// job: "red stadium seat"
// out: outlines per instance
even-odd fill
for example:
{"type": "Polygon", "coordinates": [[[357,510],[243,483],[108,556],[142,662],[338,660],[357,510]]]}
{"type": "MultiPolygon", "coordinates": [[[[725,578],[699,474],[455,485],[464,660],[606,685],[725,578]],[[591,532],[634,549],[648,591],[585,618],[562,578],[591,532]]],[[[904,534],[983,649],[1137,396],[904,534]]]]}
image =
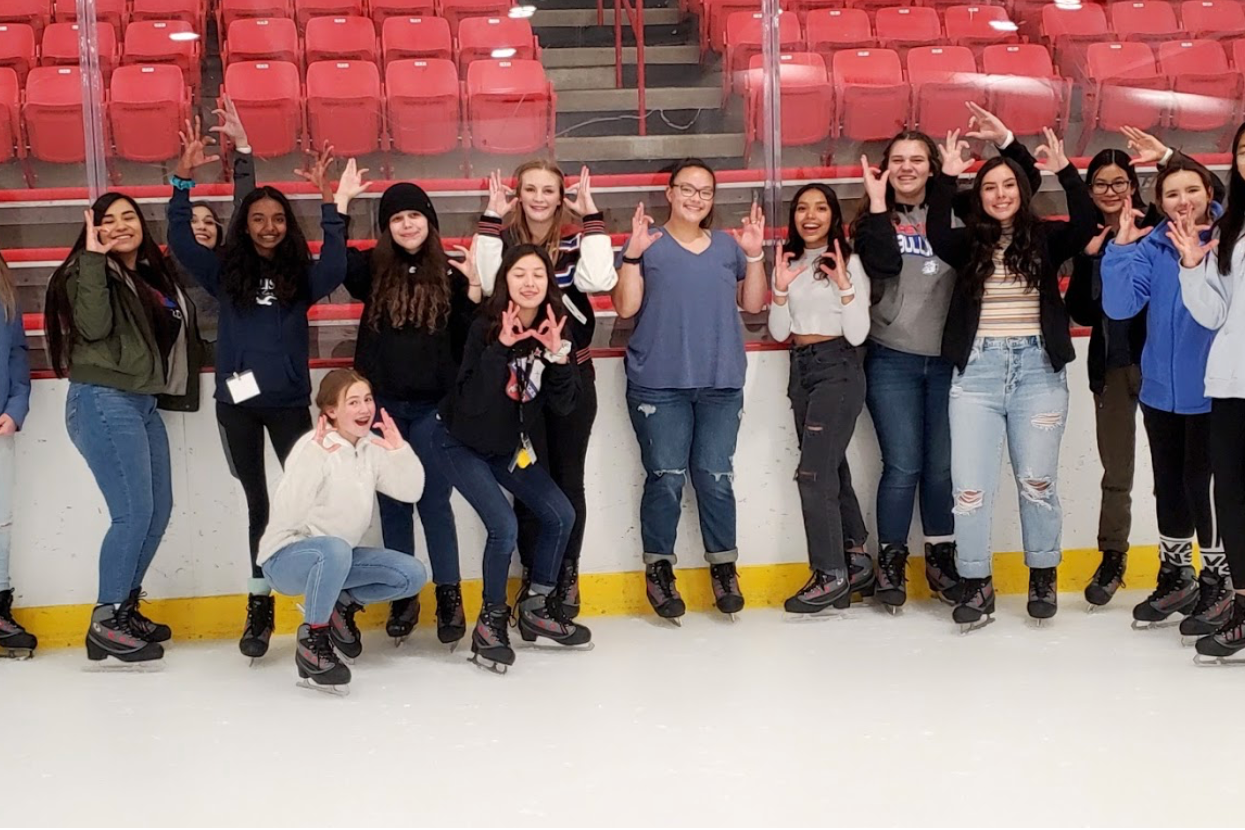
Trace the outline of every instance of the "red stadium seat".
{"type": "Polygon", "coordinates": [[[701,30],[700,47],[702,60],[709,50],[720,53],[724,52],[727,22],[731,14],[741,12],[761,12],[761,0],[704,0],[704,10],[700,17],[700,26],[701,30]]]}
{"type": "Polygon", "coordinates": [[[1158,49],[1159,71],[1168,78],[1172,91],[1171,126],[1178,130],[1201,131],[1228,131],[1238,122],[1244,88],[1242,74],[1230,68],[1228,58],[1221,44],[1212,40],[1160,42],[1158,49]]]}
{"type": "Polygon", "coordinates": [[[218,22],[218,31],[228,32],[230,26],[235,20],[249,18],[293,18],[292,0],[218,0],[217,8],[218,22]]]}
{"type": "Polygon", "coordinates": [[[369,18],[357,16],[353,17],[318,17],[308,21],[305,29],[304,48],[307,64],[322,61],[369,61],[376,63],[379,58],[377,40],[372,22],[369,18]]]}
{"type": "Polygon", "coordinates": [[[511,58],[539,60],[540,54],[538,43],[528,19],[502,18],[467,18],[461,22],[458,34],[458,59],[460,71],[465,74],[466,66],[478,59],[507,59],[511,58]]]}
{"type": "Polygon", "coordinates": [[[1009,18],[1006,10],[1000,6],[978,5],[958,5],[945,8],[944,19],[947,40],[956,45],[966,46],[974,50],[975,56],[979,56],[986,46],[997,44],[1018,42],[1018,26],[1009,18]]]}
{"type": "Polygon", "coordinates": [[[23,113],[30,156],[39,161],[68,164],[80,164],[86,161],[83,121],[81,74],[79,66],[34,67],[27,78],[25,103],[23,113]]]}
{"type": "MultiPolygon", "coordinates": [[[[129,5],[128,0],[96,0],[96,21],[105,22],[112,24],[118,35],[122,35],[129,20],[129,5]]],[[[56,5],[54,18],[55,22],[75,22],[77,18],[76,0],[59,0],[56,5]]]]}
{"type": "Polygon", "coordinates": [[[909,112],[910,88],[904,80],[899,55],[895,50],[879,49],[875,50],[839,50],[834,56],[831,75],[835,88],[837,133],[859,141],[888,139],[904,128],[909,112]]]}
{"type": "MultiPolygon", "coordinates": [[[[731,90],[742,95],[744,91],[744,80],[753,55],[761,54],[763,37],[763,17],[761,12],[734,12],[728,19],[724,45],[723,80],[723,103],[724,107],[731,90]]],[[[778,22],[780,51],[793,52],[802,49],[803,43],[799,21],[795,13],[779,13],[778,22]]]]}
{"type": "Polygon", "coordinates": [[[1112,29],[1121,40],[1133,40],[1145,42],[1153,45],[1161,41],[1181,37],[1181,31],[1172,5],[1166,0],[1124,0],[1120,2],[1114,2],[1109,6],[1112,29]]]}
{"type": "Polygon", "coordinates": [[[458,74],[452,61],[447,59],[403,60],[389,63],[386,68],[385,83],[389,132],[394,149],[400,153],[423,156],[448,153],[461,147],[460,112],[461,95],[458,74]]]}
{"type": "Polygon", "coordinates": [[[200,62],[199,39],[192,26],[182,21],[144,21],[131,23],[126,29],[124,53],[122,59],[123,65],[142,64],[172,64],[179,67],[193,91],[197,91],[200,83],[200,62]]]}
{"type": "Polygon", "coordinates": [[[913,0],[852,0],[849,4],[850,7],[864,10],[868,13],[873,14],[880,9],[885,8],[913,5],[913,0]]]}
{"type": "Polygon", "coordinates": [[[457,38],[459,24],[464,19],[471,17],[508,17],[512,3],[508,0],[438,0],[439,15],[449,22],[452,34],[457,38]]]}
{"type": "Polygon", "coordinates": [[[369,9],[378,34],[383,33],[383,27],[386,20],[392,17],[428,17],[435,16],[435,0],[370,0],[369,9]]]}
{"type": "Polygon", "coordinates": [[[1087,51],[1088,86],[1083,99],[1085,128],[1082,132],[1079,154],[1083,153],[1093,128],[1114,132],[1128,125],[1147,131],[1162,123],[1169,99],[1167,80],[1158,73],[1150,46],[1139,42],[1091,44],[1087,51]]]}
{"type": "Polygon", "coordinates": [[[327,16],[334,17],[364,16],[364,0],[294,0],[295,12],[295,18],[300,30],[305,31],[308,21],[314,18],[327,16]]]}
{"type": "Polygon", "coordinates": [[[785,6],[787,10],[791,11],[797,15],[803,24],[806,19],[808,13],[815,10],[837,9],[841,10],[848,7],[849,3],[845,0],[790,0],[785,6]]]}
{"type": "Polygon", "coordinates": [[[907,56],[907,74],[912,87],[912,120],[916,128],[933,136],[942,136],[954,129],[967,130],[970,114],[963,102],[972,101],[984,107],[987,101],[987,92],[983,77],[977,71],[976,62],[972,50],[964,46],[935,46],[911,48],[907,56]]]}
{"type": "Polygon", "coordinates": [[[28,24],[0,23],[0,67],[12,68],[17,75],[20,83],[24,85],[26,77],[31,68],[37,65],[37,45],[35,29],[28,24]]]}
{"type": "MultiPolygon", "coordinates": [[[[81,60],[79,46],[79,24],[62,22],[51,24],[45,28],[41,46],[39,62],[41,66],[80,65],[81,60]]],[[[99,22],[96,27],[100,67],[106,84],[118,64],[118,43],[115,31],[110,23],[99,22]]]]}
{"type": "Polygon", "coordinates": [[[817,9],[809,12],[806,19],[806,43],[809,50],[823,56],[827,62],[832,61],[834,52],[840,49],[870,49],[877,45],[867,13],[860,9],[817,9]]]}
{"type": "Polygon", "coordinates": [[[10,67],[0,67],[0,162],[6,162],[15,157],[22,157],[26,154],[24,146],[20,139],[20,110],[21,82],[15,70],[10,67]]]}
{"type": "Polygon", "coordinates": [[[205,0],[133,0],[130,15],[130,21],[180,20],[191,24],[196,32],[202,35],[206,34],[205,21],[206,13],[205,0]]]}
{"type": "Polygon", "coordinates": [[[180,69],[171,65],[130,65],[119,68],[112,77],[108,107],[110,133],[117,157],[131,161],[149,163],[165,162],[180,155],[179,133],[189,115],[190,102],[189,94],[180,69]]]}
{"type": "Polygon", "coordinates": [[[555,115],[556,97],[540,63],[532,60],[476,60],[468,67],[466,75],[466,114],[470,146],[476,150],[499,154],[521,154],[554,149],[555,115]]]}
{"type": "Polygon", "coordinates": [[[0,23],[14,23],[30,25],[38,36],[46,25],[51,22],[53,15],[53,7],[52,0],[4,0],[0,5],[0,23]]]}
{"type": "Polygon", "coordinates": [[[1218,38],[1245,35],[1245,6],[1238,0],[1185,0],[1181,5],[1181,17],[1184,29],[1192,38],[1213,37],[1218,38]]]}
{"type": "MultiPolygon", "coordinates": [[[[807,146],[822,143],[831,137],[834,120],[833,99],[833,87],[829,81],[823,57],[817,54],[804,52],[779,54],[779,86],[781,105],[780,135],[782,146],[807,146]]],[[[757,141],[769,138],[763,134],[763,114],[761,105],[762,59],[761,55],[753,55],[750,60],[745,87],[746,114],[745,121],[745,162],[750,164],[752,148],[757,141]]]]}
{"type": "Polygon", "coordinates": [[[1239,71],[1245,72],[1245,37],[1232,42],[1232,56],[1233,66],[1239,71]]]}
{"type": "Polygon", "coordinates": [[[382,36],[383,61],[386,65],[395,61],[408,59],[453,60],[453,39],[448,21],[438,17],[391,17],[385,21],[382,36]]]}
{"type": "Polygon", "coordinates": [[[303,133],[302,100],[298,67],[290,62],[236,62],[226,68],[222,92],[232,99],[247,130],[249,140],[256,154],[261,157],[275,157],[295,152],[299,148],[303,133]]]}
{"type": "Polygon", "coordinates": [[[1050,43],[1053,48],[1055,62],[1061,74],[1076,81],[1084,81],[1086,77],[1087,48],[1090,44],[1106,42],[1111,39],[1108,29],[1105,11],[1102,6],[1091,3],[1084,3],[1078,6],[1062,5],[1053,3],[1042,8],[1042,34],[1050,43]]]}
{"type": "Polygon", "coordinates": [[[302,54],[295,22],[288,18],[244,18],[235,20],[229,27],[228,36],[222,49],[222,61],[226,66],[234,62],[257,61],[285,61],[302,66],[302,54]]]}
{"type": "Polygon", "coordinates": [[[1044,127],[1066,129],[1071,96],[1071,83],[1056,73],[1049,51],[1040,44],[1006,44],[986,47],[982,56],[982,69],[987,78],[990,99],[989,110],[997,115],[1017,136],[1041,135],[1044,127]]]}
{"type": "MultiPolygon", "coordinates": [[[[307,103],[307,124],[312,145],[318,147],[326,143],[333,146],[336,154],[344,158],[365,155],[383,148],[384,124],[380,73],[374,61],[320,61],[308,64],[306,89],[307,103]]],[[[375,32],[370,21],[365,21],[369,31],[375,32]]]]}
{"type": "Polygon", "coordinates": [[[943,41],[942,25],[937,11],[927,7],[898,7],[879,9],[875,17],[875,33],[881,48],[897,50],[902,55],[907,49],[918,46],[936,45],[943,41]]]}

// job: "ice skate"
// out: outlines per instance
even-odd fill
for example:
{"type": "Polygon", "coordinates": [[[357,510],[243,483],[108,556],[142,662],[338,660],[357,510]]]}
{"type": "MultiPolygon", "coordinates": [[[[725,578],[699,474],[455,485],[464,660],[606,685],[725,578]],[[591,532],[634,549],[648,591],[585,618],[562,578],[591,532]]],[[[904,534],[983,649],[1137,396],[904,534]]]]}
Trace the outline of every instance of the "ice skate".
{"type": "Polygon", "coordinates": [[[1035,626],[1041,627],[1050,619],[1054,617],[1058,610],[1057,587],[1057,568],[1031,568],[1030,572],[1027,611],[1035,626]]]}
{"type": "Polygon", "coordinates": [[[1127,554],[1114,551],[1102,551],[1102,561],[1084,591],[1085,598],[1088,603],[1090,612],[1109,603],[1119,588],[1124,587],[1123,578],[1127,563],[1127,554]]]}
{"type": "Polygon", "coordinates": [[[960,625],[961,635],[983,628],[994,621],[995,599],[992,577],[982,578],[965,578],[959,584],[962,588],[960,601],[953,610],[953,620],[960,625]]]}
{"type": "Polygon", "coordinates": [[[714,594],[716,608],[733,622],[737,620],[736,614],[744,607],[744,598],[739,587],[737,571],[734,563],[723,563],[710,566],[711,586],[714,594]]]}
{"type": "Polygon", "coordinates": [[[436,615],[438,640],[443,644],[449,644],[451,654],[466,633],[466,629],[461,590],[459,583],[436,586],[436,615]]]}
{"type": "Polygon", "coordinates": [[[1195,664],[1202,666],[1245,666],[1245,630],[1245,597],[1236,594],[1233,599],[1229,618],[1216,633],[1199,639],[1196,643],[1197,654],[1194,659],[1195,664]]]}
{"type": "MultiPolygon", "coordinates": [[[[328,624],[333,647],[342,655],[346,663],[351,663],[361,655],[363,648],[360,632],[354,617],[363,607],[352,600],[344,603],[340,597],[336,603],[328,624]]],[[[343,592],[342,596],[348,596],[343,592]]]]}
{"type": "Polygon", "coordinates": [[[147,618],[140,610],[140,603],[145,596],[140,587],[133,590],[123,605],[128,605],[128,614],[131,630],[139,637],[150,643],[163,643],[171,639],[172,634],[169,626],[155,622],[147,618]]]}
{"type": "Polygon", "coordinates": [[[510,608],[503,603],[490,604],[486,603],[482,608],[472,635],[471,651],[473,656],[468,660],[481,668],[503,676],[515,661],[515,654],[509,643],[508,623],[510,616],[510,608]]]}
{"type": "Polygon", "coordinates": [[[888,545],[879,552],[877,563],[875,596],[892,615],[900,613],[906,601],[906,564],[909,553],[905,547],[888,545]]]}
{"type": "Polygon", "coordinates": [[[1145,630],[1175,625],[1177,621],[1168,619],[1177,613],[1186,614],[1192,610],[1199,598],[1199,588],[1192,566],[1179,566],[1164,562],[1159,569],[1156,589],[1146,600],[1134,607],[1132,629],[1145,630]]]}
{"type": "Polygon", "coordinates": [[[559,599],[554,595],[545,596],[532,593],[520,599],[518,607],[518,628],[522,639],[528,643],[538,644],[546,639],[557,645],[558,649],[573,648],[580,650],[592,650],[591,631],[587,627],[572,622],[562,607],[559,599]]]}
{"type": "Polygon", "coordinates": [[[393,638],[395,647],[400,647],[409,637],[417,625],[420,612],[420,603],[418,595],[400,599],[391,602],[389,617],[386,623],[386,632],[389,637],[393,638]]]}
{"type": "Polygon", "coordinates": [[[100,605],[93,610],[85,642],[89,662],[88,667],[92,670],[115,670],[119,669],[144,671],[159,670],[164,653],[163,647],[156,643],[147,642],[133,629],[130,606],[124,603],[115,609],[111,604],[100,605]]]}
{"type": "Polygon", "coordinates": [[[37,647],[37,638],[25,630],[12,616],[11,610],[13,598],[13,590],[0,591],[0,658],[27,660],[32,658],[37,647]]]}
{"type": "Polygon", "coordinates": [[[250,665],[254,666],[257,660],[265,656],[268,650],[275,623],[274,598],[270,595],[260,595],[252,594],[248,598],[247,623],[239,643],[239,648],[242,655],[250,658],[250,665]]]}
{"type": "Polygon", "coordinates": [[[792,621],[805,621],[819,619],[842,619],[840,600],[847,599],[850,603],[850,581],[845,570],[837,570],[825,571],[814,569],[805,585],[794,595],[786,600],[784,607],[784,619],[792,621]]]}
{"type": "Polygon", "coordinates": [[[296,686],[341,696],[348,696],[351,677],[350,668],[342,662],[333,648],[331,625],[311,626],[305,623],[299,626],[295,659],[300,679],[296,686]]]}
{"type": "Polygon", "coordinates": [[[1187,646],[1195,645],[1200,638],[1216,634],[1228,621],[1232,612],[1234,593],[1231,581],[1223,576],[1204,567],[1198,579],[1199,594],[1197,602],[1188,616],[1181,620],[1179,627],[1182,645],[1187,646]]]}
{"type": "Polygon", "coordinates": [[[578,568],[578,561],[567,558],[563,560],[555,590],[555,594],[558,598],[568,618],[573,620],[580,615],[580,596],[578,568]]]}
{"type": "Polygon", "coordinates": [[[925,567],[926,577],[931,593],[945,603],[954,605],[958,603],[962,594],[961,582],[955,563],[956,546],[953,541],[933,544],[925,543],[925,567]]]}
{"type": "Polygon", "coordinates": [[[666,559],[646,566],[646,596],[658,616],[671,622],[676,626],[681,626],[681,618],[686,612],[686,606],[677,589],[672,563],[666,559]]]}
{"type": "Polygon", "coordinates": [[[860,595],[862,599],[873,596],[875,591],[876,578],[873,560],[868,553],[850,551],[846,553],[848,564],[848,569],[851,588],[851,595],[860,595]]]}

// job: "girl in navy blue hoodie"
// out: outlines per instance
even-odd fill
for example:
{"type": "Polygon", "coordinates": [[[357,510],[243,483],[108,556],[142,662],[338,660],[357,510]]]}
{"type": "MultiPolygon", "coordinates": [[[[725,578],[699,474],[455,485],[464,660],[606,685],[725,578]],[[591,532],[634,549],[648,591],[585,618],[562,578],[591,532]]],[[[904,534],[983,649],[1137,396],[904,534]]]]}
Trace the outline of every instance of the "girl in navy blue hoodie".
{"type": "Polygon", "coordinates": [[[28,413],[31,387],[28,354],[22,314],[18,305],[12,273],[0,258],[0,656],[22,653],[32,655],[38,641],[16,622],[11,615],[13,592],[9,579],[9,567],[15,464],[15,437],[28,413]]]}
{"type": "Polygon", "coordinates": [[[1144,311],[1147,336],[1141,355],[1141,388],[1139,396],[1151,451],[1160,542],[1160,567],[1155,592],[1133,609],[1134,627],[1150,627],[1178,612],[1187,616],[1180,624],[1183,636],[1212,634],[1226,620],[1232,605],[1232,588],[1212,509],[1210,460],[1208,446],[1210,401],[1205,394],[1204,380],[1213,332],[1197,322],[1185,306],[1180,293],[1180,254],[1166,232],[1173,221],[1187,221],[1206,226],[1222,213],[1220,206],[1213,200],[1214,178],[1205,167],[1181,156],[1162,169],[1156,179],[1155,202],[1165,217],[1149,232],[1137,226],[1143,214],[1135,209],[1122,219],[1115,239],[1108,244],[1101,266],[1103,312],[1114,320],[1127,320],[1144,311]],[[1195,577],[1191,551],[1196,531],[1204,566],[1200,580],[1195,577]]]}
{"type": "Polygon", "coordinates": [[[265,429],[282,464],[299,437],[311,430],[308,310],[342,284],[347,271],[344,223],[337,208],[366,189],[353,159],[345,167],[335,200],[328,173],[332,161],[331,148],[326,146],[309,170],[294,171],[321,190],[323,245],[319,261],[313,263],[302,231],[287,198],[272,186],[257,187],[238,206],[219,254],[198,243],[192,230],[191,177],[194,168],[215,160],[204,152],[214,140],[201,134],[197,123],[187,124],[182,157],[172,179],[174,190],[168,209],[169,242],[179,262],[220,304],[219,334],[215,352],[217,417],[230,468],[243,487],[248,507],[251,570],[247,622],[239,647],[245,656],[256,658],[265,655],[273,628],[273,603],[269,586],[256,562],[259,541],[268,525],[269,511],[263,440],[265,429]]]}

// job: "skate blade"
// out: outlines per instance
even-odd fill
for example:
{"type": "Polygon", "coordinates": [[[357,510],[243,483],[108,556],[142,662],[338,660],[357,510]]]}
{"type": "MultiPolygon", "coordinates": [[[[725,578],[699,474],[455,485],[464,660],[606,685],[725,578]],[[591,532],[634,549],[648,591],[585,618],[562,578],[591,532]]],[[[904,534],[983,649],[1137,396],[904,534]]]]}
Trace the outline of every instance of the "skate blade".
{"type": "Polygon", "coordinates": [[[119,660],[114,657],[110,656],[101,661],[88,661],[87,665],[83,666],[82,670],[89,673],[148,674],[161,673],[165,667],[162,659],[139,662],[127,663],[119,660]]]}
{"type": "Polygon", "coordinates": [[[833,621],[840,621],[847,618],[846,609],[841,609],[830,607],[815,612],[807,613],[792,612],[784,611],[783,616],[783,622],[793,624],[833,621]]]}
{"type": "Polygon", "coordinates": [[[34,649],[25,649],[9,648],[0,648],[0,659],[9,659],[17,661],[26,661],[32,659],[34,655],[34,649]]]}
{"type": "Polygon", "coordinates": [[[258,665],[262,658],[253,657],[249,659],[248,667],[253,668],[258,665]]]}
{"type": "Polygon", "coordinates": [[[1245,666],[1245,655],[1233,657],[1211,656],[1198,654],[1193,657],[1194,664],[1200,667],[1240,667],[1245,666]]]}
{"type": "Polygon", "coordinates": [[[1053,618],[1040,618],[1030,617],[1027,622],[1028,626],[1035,629],[1041,629],[1050,627],[1053,622],[1053,618]]]}
{"type": "Polygon", "coordinates": [[[1182,647],[1186,648],[1195,646],[1196,642],[1204,635],[1181,635],[1181,640],[1180,642],[1182,647]]]}
{"type": "Polygon", "coordinates": [[[1089,602],[1084,612],[1088,615],[1096,615],[1105,612],[1106,606],[1095,605],[1089,602]]]}
{"type": "Polygon", "coordinates": [[[882,603],[891,616],[899,616],[903,614],[903,606],[897,605],[893,605],[882,603]]]}
{"type": "Polygon", "coordinates": [[[403,646],[407,639],[407,636],[402,636],[393,638],[394,646],[395,648],[399,648],[403,646]]]}
{"type": "Polygon", "coordinates": [[[991,615],[987,615],[983,619],[973,623],[963,623],[959,624],[959,634],[962,636],[986,627],[994,622],[994,617],[991,615]]]}
{"type": "Polygon", "coordinates": [[[1146,631],[1171,628],[1179,625],[1180,619],[1169,619],[1158,621],[1139,621],[1134,619],[1131,624],[1131,628],[1136,631],[1146,631]]]}
{"type": "Polygon", "coordinates": [[[539,638],[534,641],[523,641],[525,649],[549,652],[586,652],[594,650],[595,646],[595,642],[591,641],[581,644],[573,645],[563,644],[556,641],[545,638],[539,638]]]}
{"type": "Polygon", "coordinates": [[[486,658],[482,658],[477,654],[473,654],[467,661],[473,664],[479,668],[499,676],[503,676],[507,673],[509,666],[486,658]]]}
{"type": "Polygon", "coordinates": [[[296,686],[329,695],[340,697],[345,697],[349,695],[349,685],[323,685],[312,682],[310,679],[305,678],[296,682],[296,686]]]}
{"type": "Polygon", "coordinates": [[[451,655],[455,653],[460,641],[455,641],[449,644],[449,652],[451,655]]]}

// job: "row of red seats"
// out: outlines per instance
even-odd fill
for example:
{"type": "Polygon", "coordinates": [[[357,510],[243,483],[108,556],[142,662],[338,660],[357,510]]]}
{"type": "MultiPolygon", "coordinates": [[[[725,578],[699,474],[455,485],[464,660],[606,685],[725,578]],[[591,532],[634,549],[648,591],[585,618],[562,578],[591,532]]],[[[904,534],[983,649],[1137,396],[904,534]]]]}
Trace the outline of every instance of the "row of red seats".
{"type": "MultiPolygon", "coordinates": [[[[196,32],[204,34],[208,0],[95,0],[97,21],[110,23],[118,33],[123,33],[128,23],[156,20],[181,20],[191,25],[196,32]]],[[[19,0],[3,0],[0,4],[0,22],[27,24],[39,32],[52,22],[73,22],[77,20],[77,0],[19,0]]]]}
{"type": "Polygon", "coordinates": [[[365,17],[372,20],[377,34],[381,33],[385,20],[391,17],[438,16],[448,20],[452,30],[456,35],[459,22],[467,17],[506,17],[514,4],[509,0],[218,0],[217,14],[220,32],[227,32],[234,21],[247,18],[289,18],[295,22],[300,32],[304,30],[311,19],[318,17],[365,17]]]}
{"type": "MultiPolygon", "coordinates": [[[[97,40],[101,70],[107,83],[117,65],[154,64],[171,64],[179,67],[189,80],[193,89],[197,90],[200,82],[200,50],[199,37],[190,23],[178,20],[132,22],[126,30],[123,41],[119,41],[112,23],[103,22],[97,23],[97,40]]],[[[44,27],[41,34],[30,24],[0,23],[0,66],[13,68],[23,83],[30,70],[36,66],[66,66],[80,64],[79,23],[57,22],[44,27]]]]}
{"type": "Polygon", "coordinates": [[[310,20],[301,42],[294,22],[287,18],[253,18],[236,20],[231,24],[222,52],[223,63],[280,60],[303,66],[326,60],[365,60],[385,65],[396,60],[435,58],[457,61],[461,72],[473,60],[492,58],[540,59],[540,47],[528,20],[504,17],[463,19],[455,39],[447,19],[436,17],[391,17],[386,20],[378,43],[370,20],[362,17],[323,17],[310,20]]]}

